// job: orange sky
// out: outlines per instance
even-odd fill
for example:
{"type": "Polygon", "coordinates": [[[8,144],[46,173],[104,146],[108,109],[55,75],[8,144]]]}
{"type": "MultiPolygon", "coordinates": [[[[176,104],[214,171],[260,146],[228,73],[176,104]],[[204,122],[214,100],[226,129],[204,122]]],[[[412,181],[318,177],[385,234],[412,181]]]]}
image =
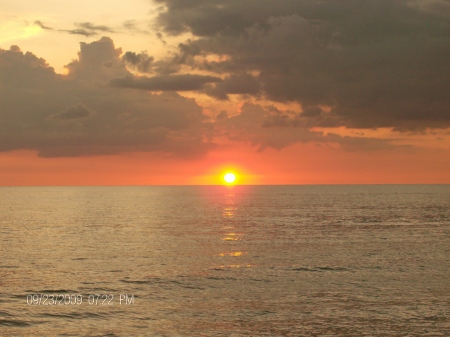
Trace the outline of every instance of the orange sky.
{"type": "Polygon", "coordinates": [[[420,151],[421,153],[404,152],[400,154],[396,152],[364,153],[344,152],[325,147],[304,144],[292,146],[281,151],[269,149],[262,153],[242,145],[238,150],[231,148],[213,152],[201,160],[189,161],[162,157],[154,154],[140,153],[125,155],[84,157],[85,158],[40,158],[31,151],[16,151],[0,154],[0,186],[41,186],[102,185],[164,185],[223,184],[222,175],[230,169],[238,174],[238,184],[416,184],[450,184],[449,166],[450,158],[444,151],[420,151]]]}

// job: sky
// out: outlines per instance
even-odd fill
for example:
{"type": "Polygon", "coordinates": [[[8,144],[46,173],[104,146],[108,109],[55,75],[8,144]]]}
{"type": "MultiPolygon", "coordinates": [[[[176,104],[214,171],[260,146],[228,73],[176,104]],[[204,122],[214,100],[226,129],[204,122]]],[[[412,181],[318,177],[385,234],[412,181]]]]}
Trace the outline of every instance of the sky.
{"type": "Polygon", "coordinates": [[[0,0],[0,186],[135,185],[221,184],[224,172],[236,172],[238,184],[363,184],[450,183],[450,0],[440,0],[96,0],[60,1],[0,0]]]}

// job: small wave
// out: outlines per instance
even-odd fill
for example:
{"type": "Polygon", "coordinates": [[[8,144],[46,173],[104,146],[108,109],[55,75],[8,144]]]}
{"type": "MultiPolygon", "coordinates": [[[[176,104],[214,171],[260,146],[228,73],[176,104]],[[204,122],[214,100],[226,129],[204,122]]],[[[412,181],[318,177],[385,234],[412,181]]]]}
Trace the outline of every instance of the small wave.
{"type": "Polygon", "coordinates": [[[0,326],[4,326],[21,327],[30,326],[31,324],[27,322],[23,321],[16,320],[12,320],[0,319],[0,326]]]}
{"type": "Polygon", "coordinates": [[[291,270],[296,271],[314,272],[329,271],[335,271],[340,272],[345,271],[349,271],[348,269],[340,267],[335,268],[324,266],[326,267],[318,267],[310,268],[304,267],[294,268],[291,270]]]}
{"type": "Polygon", "coordinates": [[[176,280],[170,280],[169,282],[176,285],[184,288],[200,290],[205,290],[205,288],[203,287],[196,286],[185,282],[181,282],[176,280]]]}
{"type": "Polygon", "coordinates": [[[98,314],[89,312],[87,313],[80,313],[72,312],[74,313],[62,314],[58,314],[46,313],[39,315],[42,317],[48,317],[66,319],[83,319],[90,318],[103,319],[107,317],[106,315],[98,314]]]}
{"type": "Polygon", "coordinates": [[[180,285],[181,287],[189,289],[200,290],[206,290],[206,288],[197,286],[187,285],[180,285]]]}
{"type": "MultiPolygon", "coordinates": [[[[76,291],[68,289],[47,289],[43,290],[26,290],[27,293],[32,294],[64,294],[71,293],[69,294],[77,293],[76,291]]],[[[18,295],[18,297],[25,297],[28,295],[18,295]]]]}
{"type": "Polygon", "coordinates": [[[0,316],[7,317],[11,317],[14,316],[5,311],[0,311],[0,316]]]}
{"type": "Polygon", "coordinates": [[[317,269],[325,271],[347,271],[347,269],[345,268],[339,267],[335,268],[327,267],[317,267],[317,269]]]}
{"type": "Polygon", "coordinates": [[[98,293],[115,293],[119,291],[116,289],[107,288],[97,287],[89,288],[85,287],[81,287],[80,290],[85,293],[83,295],[89,296],[89,294],[98,293]]]}
{"type": "Polygon", "coordinates": [[[306,268],[305,267],[301,267],[299,268],[293,268],[292,270],[297,271],[301,271],[314,272],[318,270],[306,268]]]}
{"type": "Polygon", "coordinates": [[[264,310],[260,312],[255,315],[260,316],[266,315],[273,314],[274,314],[277,312],[275,311],[264,310]]]}
{"type": "Polygon", "coordinates": [[[250,279],[251,281],[262,282],[270,283],[271,282],[275,282],[268,279],[252,279],[254,278],[250,279]]]}
{"type": "Polygon", "coordinates": [[[158,282],[159,281],[151,280],[120,280],[120,282],[128,283],[133,284],[151,284],[156,282],[157,284],[158,282]]]}
{"type": "Polygon", "coordinates": [[[209,276],[211,277],[206,277],[207,279],[216,280],[237,280],[236,278],[230,277],[217,277],[209,276]]]}

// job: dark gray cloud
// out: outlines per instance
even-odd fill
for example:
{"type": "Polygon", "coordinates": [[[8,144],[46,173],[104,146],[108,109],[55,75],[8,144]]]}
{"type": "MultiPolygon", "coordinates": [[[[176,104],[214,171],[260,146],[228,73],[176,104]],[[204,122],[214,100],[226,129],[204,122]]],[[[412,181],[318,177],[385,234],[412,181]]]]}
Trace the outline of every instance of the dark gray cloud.
{"type": "Polygon", "coordinates": [[[213,145],[203,139],[204,130],[208,128],[200,106],[193,100],[182,97],[176,93],[150,94],[144,91],[134,91],[112,88],[109,84],[112,78],[119,76],[130,75],[120,57],[122,50],[116,49],[111,39],[105,37],[92,43],[82,43],[78,59],[67,66],[69,75],[59,75],[42,59],[29,52],[24,53],[15,45],[9,50],[0,50],[0,142],[0,151],[23,149],[37,150],[40,156],[47,157],[96,155],[135,151],[155,151],[190,158],[202,155],[213,145]]]}
{"type": "Polygon", "coordinates": [[[230,76],[226,76],[223,81],[220,82],[213,86],[207,87],[205,91],[209,96],[215,97],[222,100],[227,100],[229,94],[252,95],[257,95],[260,91],[260,85],[254,76],[246,73],[240,74],[234,74],[230,76]]]}
{"type": "MultiPolygon", "coordinates": [[[[445,128],[450,126],[450,18],[450,7],[447,0],[370,0],[366,1],[354,0],[330,1],[308,0],[220,0],[214,1],[154,0],[166,8],[159,14],[158,23],[164,33],[174,35],[190,32],[197,37],[180,45],[178,54],[171,60],[172,70],[178,71],[174,64],[181,65],[236,77],[246,73],[258,74],[252,95],[263,95],[268,99],[281,102],[295,101],[311,110],[323,106],[330,106],[332,118],[325,119],[316,118],[317,126],[330,126],[331,121],[337,126],[364,128],[391,127],[401,131],[420,130],[427,128],[445,128]],[[224,56],[222,60],[206,61],[204,56],[211,55],[224,56]]],[[[222,100],[232,93],[233,86],[227,88],[225,82],[208,89],[210,94],[222,100]]]]}
{"type": "Polygon", "coordinates": [[[301,115],[304,117],[316,117],[321,115],[323,111],[320,107],[314,106],[312,107],[305,107],[301,115]]]}
{"type": "Polygon", "coordinates": [[[34,21],[34,24],[40,27],[45,30],[53,30],[53,28],[52,28],[48,26],[47,26],[39,20],[35,20],[37,21],[34,21]]]}
{"type": "Polygon", "coordinates": [[[58,30],[61,32],[65,32],[72,35],[81,35],[87,37],[93,36],[97,35],[97,32],[93,31],[88,31],[84,29],[73,29],[71,30],[58,30]]]}
{"type": "Polygon", "coordinates": [[[76,28],[72,29],[56,29],[48,26],[39,20],[34,21],[34,25],[38,26],[46,30],[52,30],[66,33],[74,35],[80,35],[88,37],[95,36],[100,34],[109,33],[123,33],[132,34],[136,33],[141,34],[151,34],[147,29],[142,29],[140,23],[134,20],[128,20],[123,22],[121,26],[114,28],[109,26],[96,24],[91,22],[73,23],[76,28]]]}
{"type": "Polygon", "coordinates": [[[114,33],[114,30],[110,27],[103,25],[97,25],[93,23],[89,22],[85,22],[83,23],[75,23],[75,26],[79,27],[80,29],[84,29],[93,32],[99,32],[103,33],[105,32],[114,33]]]}
{"type": "Polygon", "coordinates": [[[146,51],[139,53],[132,52],[128,51],[122,57],[122,58],[126,63],[129,66],[139,71],[140,72],[146,73],[151,71],[153,66],[154,57],[148,55],[146,51]]]}
{"type": "Polygon", "coordinates": [[[76,104],[78,105],[74,105],[69,107],[62,112],[54,115],[49,116],[50,119],[65,121],[69,121],[86,118],[91,116],[95,113],[89,109],[81,103],[76,104]]]}
{"type": "Polygon", "coordinates": [[[131,88],[152,91],[192,91],[201,89],[205,84],[217,82],[221,81],[221,79],[217,77],[198,75],[182,74],[180,75],[166,75],[150,77],[140,76],[142,77],[130,76],[112,80],[111,84],[116,87],[131,88]]]}
{"type": "MultiPolygon", "coordinates": [[[[97,25],[93,23],[89,22],[85,22],[81,23],[77,23],[73,24],[78,28],[74,29],[71,29],[67,30],[63,29],[59,29],[58,31],[63,32],[74,35],[81,35],[87,37],[95,36],[99,34],[106,33],[113,33],[115,32],[113,28],[103,25],[97,25]]],[[[35,24],[37,24],[43,28],[45,27],[39,22],[41,21],[35,21],[35,24]]],[[[49,28],[44,28],[47,29],[49,28]]]]}

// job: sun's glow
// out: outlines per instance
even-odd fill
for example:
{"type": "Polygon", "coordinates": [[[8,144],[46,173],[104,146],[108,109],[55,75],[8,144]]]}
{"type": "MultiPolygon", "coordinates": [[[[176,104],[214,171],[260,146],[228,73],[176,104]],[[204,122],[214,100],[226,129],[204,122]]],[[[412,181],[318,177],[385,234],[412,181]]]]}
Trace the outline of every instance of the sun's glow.
{"type": "Polygon", "coordinates": [[[10,21],[2,22],[0,25],[0,43],[5,43],[11,41],[33,37],[34,37],[42,33],[42,29],[35,25],[25,24],[20,20],[12,20],[10,21]]]}
{"type": "Polygon", "coordinates": [[[236,180],[236,175],[233,173],[226,173],[223,178],[226,183],[231,184],[235,182],[236,180]]]}

